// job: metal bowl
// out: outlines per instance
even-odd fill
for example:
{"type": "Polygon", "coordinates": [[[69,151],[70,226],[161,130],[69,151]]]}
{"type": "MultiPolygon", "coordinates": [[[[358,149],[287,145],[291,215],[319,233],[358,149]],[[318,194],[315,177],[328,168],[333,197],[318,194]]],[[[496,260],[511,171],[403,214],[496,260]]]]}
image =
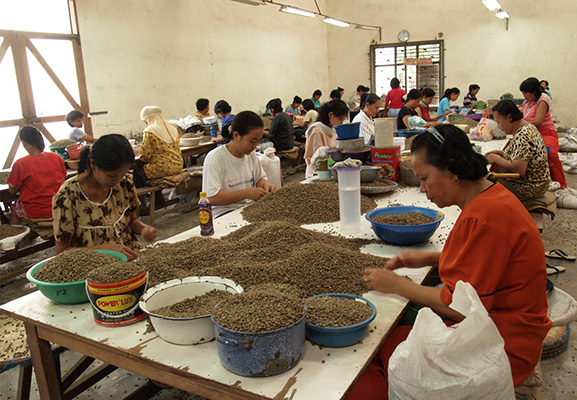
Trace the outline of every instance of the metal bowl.
{"type": "Polygon", "coordinates": [[[204,316],[185,318],[174,318],[162,316],[152,312],[161,307],[173,305],[185,299],[202,295],[214,289],[224,290],[233,293],[243,293],[243,288],[230,279],[212,276],[194,276],[181,279],[176,279],[161,283],[147,290],[140,300],[139,305],[142,310],[148,314],[155,330],[161,338],[168,342],[181,345],[189,345],[207,342],[214,339],[214,330],[210,313],[204,316]]]}
{"type": "Polygon", "coordinates": [[[360,296],[340,293],[330,293],[318,295],[313,297],[329,296],[336,297],[343,297],[353,299],[357,301],[363,302],[369,306],[372,310],[371,316],[364,321],[360,323],[348,326],[338,327],[322,327],[310,323],[306,323],[306,335],[308,340],[319,345],[327,347],[343,347],[352,345],[362,340],[366,335],[368,331],[369,325],[376,317],[377,311],[374,305],[369,301],[360,296]]]}
{"type": "MultiPolygon", "coordinates": [[[[380,167],[378,166],[368,166],[362,165],[361,170],[360,177],[361,183],[370,183],[374,182],[377,178],[380,167]]],[[[338,172],[336,168],[331,168],[332,178],[338,183],[338,172]]]]}
{"type": "Polygon", "coordinates": [[[371,151],[369,148],[368,150],[358,151],[346,151],[332,150],[328,151],[329,156],[335,161],[342,161],[347,158],[356,159],[364,162],[370,157],[371,151]]]}

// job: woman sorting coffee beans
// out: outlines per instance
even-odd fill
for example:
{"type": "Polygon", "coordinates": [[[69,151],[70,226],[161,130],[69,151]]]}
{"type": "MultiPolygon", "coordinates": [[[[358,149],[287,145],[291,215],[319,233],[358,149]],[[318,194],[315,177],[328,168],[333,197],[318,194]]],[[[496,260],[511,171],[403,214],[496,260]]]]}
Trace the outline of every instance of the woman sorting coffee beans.
{"type": "Polygon", "coordinates": [[[79,165],[79,174],[65,182],[53,199],[54,234],[56,243],[56,252],[60,253],[68,249],[81,247],[95,249],[106,249],[121,252],[130,260],[138,257],[137,251],[142,247],[136,237],[137,233],[147,241],[153,241],[156,237],[156,229],[144,223],[138,219],[135,212],[140,206],[134,183],[127,174],[134,160],[134,153],[130,144],[124,136],[116,134],[102,136],[91,147],[83,149],[79,165]]]}

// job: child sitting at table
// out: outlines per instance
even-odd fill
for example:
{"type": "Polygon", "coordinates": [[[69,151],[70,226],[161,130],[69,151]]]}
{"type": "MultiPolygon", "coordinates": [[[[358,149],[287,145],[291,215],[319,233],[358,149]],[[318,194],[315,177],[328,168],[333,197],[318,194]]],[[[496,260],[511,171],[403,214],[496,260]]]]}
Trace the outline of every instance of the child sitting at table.
{"type": "Polygon", "coordinates": [[[20,192],[20,198],[13,203],[10,224],[16,224],[25,219],[37,219],[52,218],[52,197],[59,189],[67,174],[64,162],[57,153],[44,152],[45,144],[41,133],[33,126],[25,126],[20,130],[19,135],[22,145],[29,154],[15,162],[8,178],[9,193],[14,195],[20,192]]]}
{"type": "Polygon", "coordinates": [[[66,120],[70,127],[72,128],[69,133],[69,138],[78,142],[83,142],[93,143],[95,140],[95,138],[87,134],[81,129],[83,125],[83,120],[84,114],[77,110],[73,110],[66,115],[66,120]]]}
{"type": "Polygon", "coordinates": [[[235,209],[240,208],[246,204],[248,200],[257,200],[263,196],[276,190],[276,186],[269,183],[259,160],[254,152],[264,133],[264,125],[262,119],[255,113],[251,111],[243,111],[234,117],[232,122],[224,126],[222,136],[231,139],[228,144],[218,147],[210,152],[205,159],[203,173],[202,191],[206,192],[207,196],[213,207],[213,218],[217,217],[235,209]]]}

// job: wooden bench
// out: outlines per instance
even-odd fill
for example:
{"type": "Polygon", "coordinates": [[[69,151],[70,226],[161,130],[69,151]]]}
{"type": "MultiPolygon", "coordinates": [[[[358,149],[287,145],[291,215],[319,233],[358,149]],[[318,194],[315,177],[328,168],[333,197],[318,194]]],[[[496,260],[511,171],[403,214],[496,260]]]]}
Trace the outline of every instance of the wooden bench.
{"type": "Polygon", "coordinates": [[[304,161],[304,146],[300,147],[294,146],[292,150],[285,151],[281,151],[278,153],[281,163],[281,172],[283,177],[289,175],[293,174],[300,171],[304,171],[306,168],[306,164],[304,161]]]}
{"type": "MultiPolygon", "coordinates": [[[[155,196],[157,192],[162,192],[162,190],[170,188],[175,188],[177,194],[181,194],[194,191],[200,191],[202,184],[202,176],[189,176],[186,181],[174,186],[165,187],[153,186],[145,186],[137,189],[137,195],[141,197],[146,195],[150,195],[150,201],[148,209],[149,224],[153,224],[156,218],[163,215],[181,210],[185,208],[195,205],[191,203],[181,204],[174,207],[158,212],[157,213],[155,196]]],[[[162,208],[170,206],[179,202],[179,199],[171,199],[173,200],[166,201],[162,208]]]]}

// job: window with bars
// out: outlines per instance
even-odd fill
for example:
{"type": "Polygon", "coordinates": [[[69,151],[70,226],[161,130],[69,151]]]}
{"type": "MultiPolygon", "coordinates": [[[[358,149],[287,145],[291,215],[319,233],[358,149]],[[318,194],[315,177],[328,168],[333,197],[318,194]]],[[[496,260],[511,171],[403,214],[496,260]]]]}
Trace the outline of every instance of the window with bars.
{"type": "Polygon", "coordinates": [[[431,105],[437,106],[443,90],[443,41],[427,41],[425,42],[413,42],[409,43],[376,45],[371,46],[371,74],[372,89],[376,94],[385,95],[390,89],[390,82],[393,77],[397,77],[401,83],[401,87],[408,91],[415,88],[420,89],[428,87],[435,91],[435,97],[431,105]]]}

